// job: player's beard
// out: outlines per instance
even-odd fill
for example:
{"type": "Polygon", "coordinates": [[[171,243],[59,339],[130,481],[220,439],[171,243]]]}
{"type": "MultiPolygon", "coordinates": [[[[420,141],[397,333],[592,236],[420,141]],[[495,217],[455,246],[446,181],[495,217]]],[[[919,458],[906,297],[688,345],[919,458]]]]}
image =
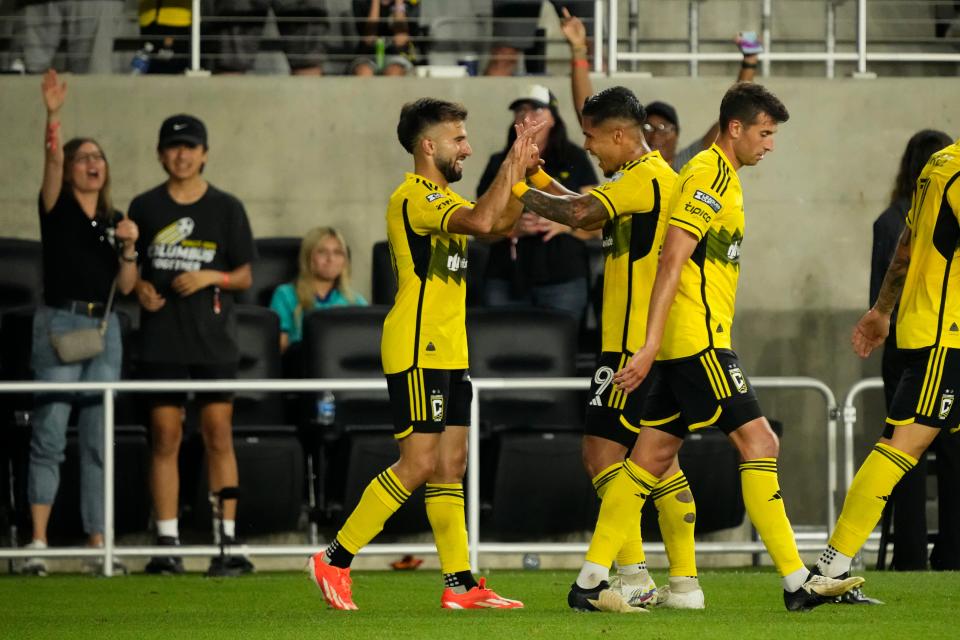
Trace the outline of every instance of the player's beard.
{"type": "Polygon", "coordinates": [[[457,167],[457,160],[460,159],[456,156],[448,159],[436,157],[435,159],[435,166],[439,172],[440,171],[444,178],[448,183],[454,183],[458,181],[462,178],[462,169],[457,167]]]}

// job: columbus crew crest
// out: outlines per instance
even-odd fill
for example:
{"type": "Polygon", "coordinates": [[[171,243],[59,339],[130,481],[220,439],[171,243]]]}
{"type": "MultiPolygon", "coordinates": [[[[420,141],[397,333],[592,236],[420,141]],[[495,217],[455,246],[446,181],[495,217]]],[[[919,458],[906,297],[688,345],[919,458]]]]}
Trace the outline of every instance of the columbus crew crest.
{"type": "Polygon", "coordinates": [[[739,393],[744,394],[748,393],[748,388],[746,380],[740,368],[736,366],[732,366],[728,368],[728,373],[739,393]]]}
{"type": "Polygon", "coordinates": [[[430,396],[430,401],[432,417],[432,422],[442,422],[444,417],[444,402],[443,395],[439,394],[434,394],[430,396]]]}
{"type": "Polygon", "coordinates": [[[955,397],[953,389],[946,389],[941,397],[939,413],[939,420],[945,420],[949,415],[953,406],[955,397]]]}

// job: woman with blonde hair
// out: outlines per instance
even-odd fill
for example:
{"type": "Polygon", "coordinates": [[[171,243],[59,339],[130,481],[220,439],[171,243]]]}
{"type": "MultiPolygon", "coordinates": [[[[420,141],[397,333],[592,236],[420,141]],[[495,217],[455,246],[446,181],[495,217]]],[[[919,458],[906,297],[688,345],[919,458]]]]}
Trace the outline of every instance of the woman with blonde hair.
{"type": "Polygon", "coordinates": [[[299,272],[295,281],[278,286],[271,299],[270,307],[280,318],[281,337],[280,346],[282,352],[302,340],[302,322],[305,315],[313,310],[337,306],[368,305],[367,301],[351,287],[349,249],[343,236],[333,227],[316,227],[307,232],[302,241],[298,257],[299,272]]]}

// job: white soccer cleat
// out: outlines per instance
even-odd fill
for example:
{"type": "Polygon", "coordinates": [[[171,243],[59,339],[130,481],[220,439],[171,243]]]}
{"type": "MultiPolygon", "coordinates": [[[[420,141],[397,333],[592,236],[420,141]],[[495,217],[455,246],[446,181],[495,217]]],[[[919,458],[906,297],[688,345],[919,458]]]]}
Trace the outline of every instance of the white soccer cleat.
{"type": "Polygon", "coordinates": [[[619,593],[630,606],[637,607],[653,606],[657,603],[658,593],[657,586],[647,570],[642,570],[638,573],[627,575],[618,573],[609,580],[610,590],[619,593]]]}
{"type": "Polygon", "coordinates": [[[658,590],[657,607],[680,609],[705,609],[705,597],[696,577],[670,577],[670,586],[662,587],[658,590]]]}

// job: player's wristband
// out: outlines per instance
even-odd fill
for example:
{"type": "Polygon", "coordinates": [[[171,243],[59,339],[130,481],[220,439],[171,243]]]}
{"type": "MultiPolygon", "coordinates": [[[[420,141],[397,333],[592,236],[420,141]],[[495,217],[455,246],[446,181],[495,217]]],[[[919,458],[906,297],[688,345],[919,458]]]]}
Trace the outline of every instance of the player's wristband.
{"type": "Polygon", "coordinates": [[[224,288],[228,287],[230,283],[230,276],[228,272],[223,272],[222,275],[221,287],[224,288]]]}
{"type": "Polygon", "coordinates": [[[553,178],[541,168],[536,173],[528,177],[529,182],[536,188],[541,190],[549,186],[553,182],[553,178]]]}
{"type": "Polygon", "coordinates": [[[521,181],[514,184],[511,190],[513,194],[517,199],[521,199],[524,194],[531,189],[526,183],[521,181]]]}

